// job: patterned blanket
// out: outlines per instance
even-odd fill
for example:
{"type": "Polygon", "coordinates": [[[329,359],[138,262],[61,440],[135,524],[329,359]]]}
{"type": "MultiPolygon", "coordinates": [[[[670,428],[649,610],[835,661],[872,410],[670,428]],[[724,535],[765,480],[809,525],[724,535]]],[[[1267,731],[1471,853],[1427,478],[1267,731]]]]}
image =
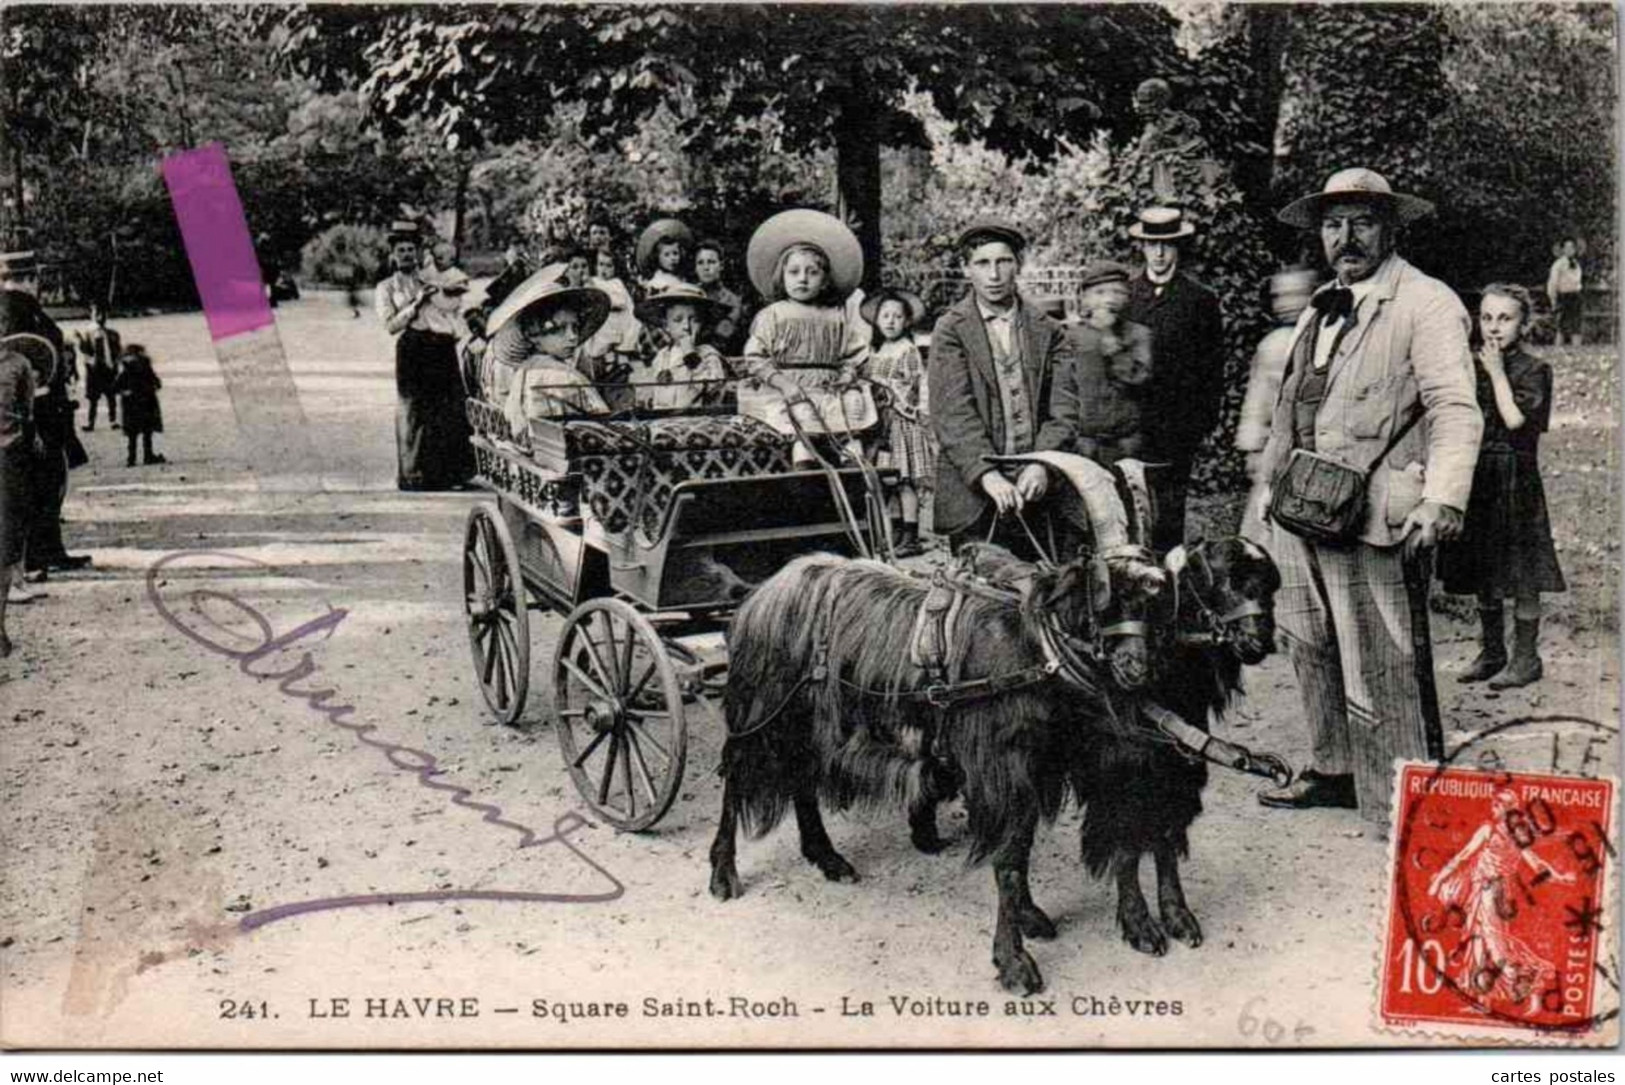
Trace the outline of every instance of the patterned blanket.
{"type": "Polygon", "coordinates": [[[609,533],[618,534],[636,524],[649,539],[659,538],[665,530],[677,485],[690,480],[746,478],[791,471],[790,440],[759,420],[742,416],[679,417],[637,422],[572,421],[564,424],[571,466],[580,473],[587,512],[609,533]]]}

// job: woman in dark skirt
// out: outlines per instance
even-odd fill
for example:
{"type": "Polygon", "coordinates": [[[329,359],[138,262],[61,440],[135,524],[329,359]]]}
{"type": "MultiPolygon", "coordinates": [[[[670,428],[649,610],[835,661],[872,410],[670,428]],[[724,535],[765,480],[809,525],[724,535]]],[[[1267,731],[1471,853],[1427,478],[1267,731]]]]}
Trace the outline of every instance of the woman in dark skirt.
{"type": "Polygon", "coordinates": [[[1538,463],[1539,436],[1549,425],[1553,377],[1549,364],[1525,352],[1522,341],[1533,311],[1529,292],[1520,285],[1496,283],[1484,288],[1478,316],[1483,343],[1478,355],[1477,397],[1486,421],[1462,538],[1441,553],[1441,577],[1448,592],[1478,596],[1483,638],[1480,654],[1458,680],[1465,683],[1489,680],[1493,689],[1520,687],[1540,679],[1544,669],[1537,648],[1542,592],[1565,592],[1566,583],[1557,560],[1538,463]],[[1503,600],[1515,599],[1514,647],[1510,660],[1505,646],[1503,600]]]}
{"type": "Polygon", "coordinates": [[[12,647],[5,625],[6,607],[13,583],[19,573],[29,531],[31,504],[29,484],[36,457],[43,453],[34,424],[33,406],[35,395],[34,373],[31,363],[24,355],[10,349],[0,349],[0,659],[10,655],[12,647]]]}
{"type": "Polygon", "coordinates": [[[375,307],[387,331],[396,338],[395,371],[398,397],[397,424],[398,488],[404,491],[452,490],[466,485],[474,469],[457,355],[457,289],[448,290],[443,298],[438,274],[431,282],[419,273],[419,231],[415,222],[395,222],[389,238],[394,274],[377,285],[375,307]]]}

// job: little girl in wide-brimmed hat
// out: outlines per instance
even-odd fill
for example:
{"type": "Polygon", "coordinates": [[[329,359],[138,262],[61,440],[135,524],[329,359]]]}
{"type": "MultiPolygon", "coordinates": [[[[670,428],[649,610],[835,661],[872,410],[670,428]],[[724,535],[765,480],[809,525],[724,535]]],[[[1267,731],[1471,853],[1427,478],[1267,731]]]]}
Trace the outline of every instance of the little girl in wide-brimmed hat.
{"type": "MultiPolygon", "coordinates": [[[[776,214],[756,230],[747,249],[747,269],[752,283],[769,303],[755,315],[744,349],[747,383],[739,392],[740,412],[768,423],[782,433],[800,433],[841,437],[850,456],[862,455],[852,435],[876,425],[878,414],[871,393],[857,385],[857,376],[869,353],[869,328],[843,304],[862,280],[863,255],[856,237],[842,222],[827,214],[806,208],[776,214]]],[[[798,439],[792,447],[792,462],[810,464],[814,453],[798,439]]]]}

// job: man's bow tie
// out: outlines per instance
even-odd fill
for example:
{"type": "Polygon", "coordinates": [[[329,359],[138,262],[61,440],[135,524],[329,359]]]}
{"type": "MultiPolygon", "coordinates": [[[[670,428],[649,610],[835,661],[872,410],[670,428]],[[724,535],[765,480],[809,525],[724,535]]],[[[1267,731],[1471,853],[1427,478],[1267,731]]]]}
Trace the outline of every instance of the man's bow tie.
{"type": "Polygon", "coordinates": [[[1312,303],[1315,309],[1322,314],[1323,320],[1328,323],[1347,318],[1351,315],[1354,305],[1352,290],[1346,287],[1333,287],[1314,296],[1312,303]]]}

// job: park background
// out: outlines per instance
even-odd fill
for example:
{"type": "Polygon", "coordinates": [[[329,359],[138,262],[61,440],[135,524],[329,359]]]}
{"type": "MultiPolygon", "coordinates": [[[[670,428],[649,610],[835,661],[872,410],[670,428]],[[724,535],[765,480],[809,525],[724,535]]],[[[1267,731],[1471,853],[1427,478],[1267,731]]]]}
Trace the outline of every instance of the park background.
{"type": "MultiPolygon", "coordinates": [[[[1407,230],[1405,256],[1473,301],[1482,283],[1507,278],[1542,288],[1556,243],[1572,235],[1584,245],[1589,343],[1615,341],[1617,25],[1611,4],[1239,5],[1194,0],[1170,4],[939,6],[10,5],[0,16],[0,101],[7,149],[0,167],[0,228],[31,243],[46,261],[46,298],[68,319],[100,299],[119,317],[196,308],[195,290],[158,165],[165,155],[215,141],[226,146],[262,263],[317,291],[353,273],[365,284],[385,275],[382,226],[406,212],[431,221],[474,275],[495,271],[507,244],[541,241],[554,218],[610,217],[625,244],[654,216],[677,214],[736,255],[728,278],[748,294],[737,260],[753,227],[778,208],[811,204],[843,214],[866,245],[866,283],[915,286],[939,309],[960,292],[951,238],[972,217],[996,213],[1030,231],[1029,291],[1064,295],[1079,266],[1100,256],[1133,257],[1125,231],[1138,207],[1172,198],[1200,227],[1187,266],[1222,296],[1226,409],[1199,462],[1197,486],[1228,528],[1244,478],[1232,441],[1250,356],[1270,324],[1265,284],[1273,270],[1320,261],[1316,240],[1275,222],[1274,210],[1346,165],[1363,164],[1436,203],[1439,213],[1407,230]],[[1136,85],[1154,75],[1171,83],[1174,108],[1197,121],[1204,142],[1159,180],[1131,98],[1136,85]]],[[[1565,489],[1581,485],[1580,507],[1614,509],[1615,356],[1611,347],[1555,354],[1559,402],[1575,409],[1547,441],[1548,485],[1561,508],[1565,489]]],[[[1612,626],[1618,546],[1613,516],[1557,522],[1570,579],[1603,589],[1578,609],[1612,626]]]]}

